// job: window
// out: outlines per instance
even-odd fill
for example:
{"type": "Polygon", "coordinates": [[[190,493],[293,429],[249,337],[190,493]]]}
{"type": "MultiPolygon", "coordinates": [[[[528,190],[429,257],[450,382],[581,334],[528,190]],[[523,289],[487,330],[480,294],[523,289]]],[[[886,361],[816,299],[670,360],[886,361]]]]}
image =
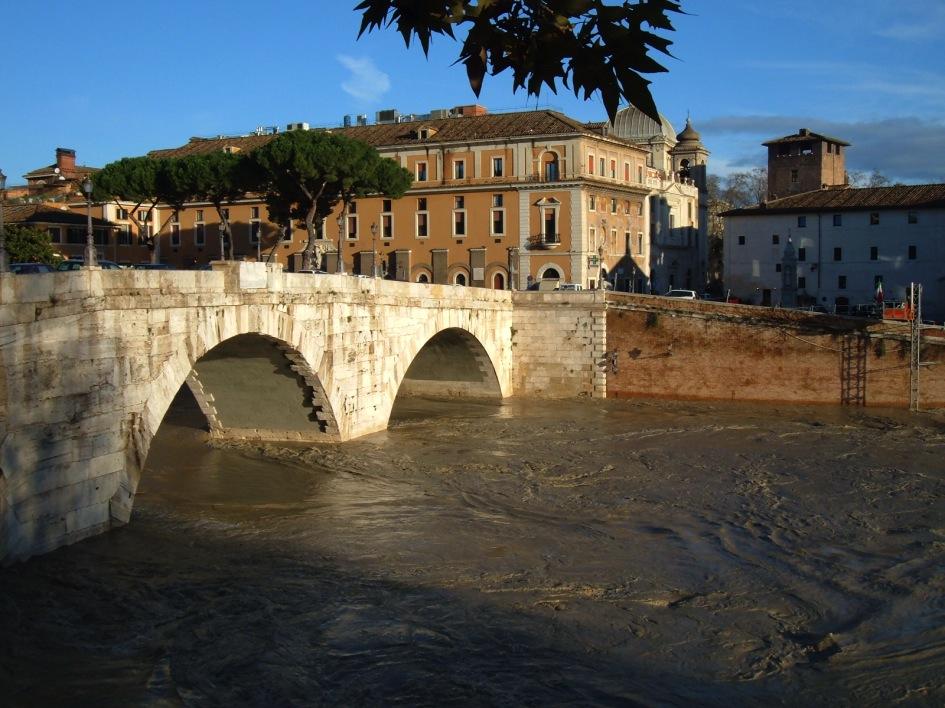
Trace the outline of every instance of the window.
{"type": "Polygon", "coordinates": [[[381,237],[384,239],[389,239],[393,238],[393,225],[392,200],[388,199],[382,199],[381,228],[381,237]]]}
{"type": "Polygon", "coordinates": [[[124,246],[132,245],[132,241],[130,227],[127,223],[120,226],[117,237],[118,239],[118,244],[124,246]]]}
{"type": "MultiPolygon", "coordinates": [[[[349,213],[347,217],[347,222],[346,235],[348,239],[353,240],[358,238],[358,215],[355,213],[349,213]]],[[[355,206],[353,203],[351,207],[355,206]]]]}
{"type": "Polygon", "coordinates": [[[454,196],[453,225],[453,236],[458,237],[466,236],[466,223],[465,200],[465,196],[454,196]]]}
{"type": "Polygon", "coordinates": [[[740,235],[739,237],[738,235],[738,245],[745,245],[745,237],[744,235],[740,235]]]}
{"type": "Polygon", "coordinates": [[[592,194],[588,196],[588,211],[596,211],[596,196],[592,194]]]}
{"type": "Polygon", "coordinates": [[[638,205],[638,216],[643,216],[644,214],[644,206],[643,202],[639,202],[638,205]]]}
{"type": "Polygon", "coordinates": [[[453,173],[454,179],[465,179],[465,160],[456,160],[453,164],[453,173]]]}
{"type": "Polygon", "coordinates": [[[502,208],[504,204],[504,197],[500,194],[494,194],[492,197],[492,217],[491,221],[492,225],[492,235],[504,235],[504,209],[502,208]]]}
{"type": "Polygon", "coordinates": [[[250,243],[254,244],[258,243],[260,239],[261,223],[258,219],[252,219],[249,223],[249,237],[250,243]]]}
{"type": "Polygon", "coordinates": [[[611,176],[612,179],[616,179],[616,174],[617,170],[616,169],[617,165],[616,160],[611,160],[610,164],[611,176]]]}
{"type": "Polygon", "coordinates": [[[251,207],[251,211],[250,216],[251,219],[258,219],[260,214],[259,209],[259,207],[251,207]]]}
{"type": "Polygon", "coordinates": [[[844,275],[839,275],[838,278],[838,289],[842,290],[846,289],[847,285],[847,277],[844,275]]]}
{"type": "Polygon", "coordinates": [[[86,241],[86,232],[85,228],[75,227],[69,227],[67,230],[66,243],[71,244],[84,244],[86,241]]]}
{"type": "Polygon", "coordinates": [[[222,208],[221,211],[222,218],[226,220],[227,221],[229,221],[230,216],[230,212],[229,208],[222,208]]]}
{"type": "Polygon", "coordinates": [[[605,176],[605,158],[601,157],[600,159],[599,157],[599,175],[601,176],[605,176]]]}
{"type": "Polygon", "coordinates": [[[642,165],[638,165],[637,170],[637,181],[642,184],[644,181],[644,169],[642,165]]]}
{"type": "Polygon", "coordinates": [[[870,261],[874,261],[878,260],[878,247],[874,246],[870,246],[870,261]]]}
{"type": "Polygon", "coordinates": [[[831,154],[832,152],[833,144],[828,142],[826,144],[826,150],[827,154],[831,154]]]}
{"type": "Polygon", "coordinates": [[[611,203],[610,208],[611,214],[616,214],[617,212],[617,199],[615,198],[611,198],[611,203]]]}
{"type": "Polygon", "coordinates": [[[492,236],[500,236],[504,235],[504,209],[500,208],[496,208],[492,209],[492,217],[491,221],[492,227],[492,236]]]}
{"type": "Polygon", "coordinates": [[[588,159],[588,174],[593,175],[594,171],[594,167],[595,159],[593,154],[589,154],[588,159]]]}
{"type": "MultiPolygon", "coordinates": [[[[195,221],[200,222],[204,221],[204,212],[201,208],[195,211],[195,221]]],[[[146,217],[145,212],[139,212],[139,221],[146,221],[146,217]]]]}
{"type": "Polygon", "coordinates": [[[797,282],[797,287],[802,290],[806,288],[806,277],[802,276],[799,276],[797,282]]]}
{"type": "Polygon", "coordinates": [[[772,237],[772,244],[775,245],[779,245],[780,240],[779,235],[780,234],[773,234],[772,237]]]}
{"type": "Polygon", "coordinates": [[[503,177],[503,170],[504,166],[502,157],[494,157],[492,160],[492,171],[493,177],[503,177]]]}
{"type": "Polygon", "coordinates": [[[834,214],[833,217],[833,222],[832,222],[834,227],[838,227],[842,226],[842,215],[840,214],[834,214]]]}
{"type": "Polygon", "coordinates": [[[460,272],[455,275],[454,284],[460,286],[466,286],[466,277],[464,273],[460,272]]]}
{"type": "Polygon", "coordinates": [[[637,241],[637,253],[642,256],[643,253],[643,234],[638,232],[637,241]]]}
{"type": "Polygon", "coordinates": [[[801,247],[797,249],[797,258],[799,262],[806,261],[806,247],[801,247]]]}
{"type": "Polygon", "coordinates": [[[194,228],[194,242],[195,246],[200,247],[204,247],[206,240],[205,227],[205,223],[195,223],[194,228]]]}
{"type": "Polygon", "coordinates": [[[835,247],[833,250],[833,261],[842,261],[842,247],[835,247]]]}
{"type": "Polygon", "coordinates": [[[415,177],[417,181],[427,181],[428,177],[427,166],[427,162],[417,162],[415,168],[415,177]]]}
{"type": "Polygon", "coordinates": [[[908,245],[908,260],[915,260],[917,257],[917,247],[914,245],[908,245]]]}
{"type": "Polygon", "coordinates": [[[282,236],[281,240],[285,242],[291,242],[294,229],[293,219],[290,219],[287,224],[282,230],[282,236]]]}
{"type": "Polygon", "coordinates": [[[878,212],[871,212],[869,217],[869,221],[870,225],[879,225],[880,221],[880,216],[878,212]]]}
{"type": "Polygon", "coordinates": [[[60,243],[61,239],[61,231],[59,227],[48,227],[47,231],[49,238],[52,243],[60,243]]]}
{"type": "Polygon", "coordinates": [[[907,215],[907,224],[918,224],[918,212],[914,211],[909,211],[907,215]]]}
{"type": "Polygon", "coordinates": [[[542,240],[546,243],[558,243],[559,241],[557,230],[557,207],[542,207],[541,212],[543,232],[542,233],[542,240]]]}
{"type": "Polygon", "coordinates": [[[797,219],[797,227],[800,228],[806,228],[807,222],[807,220],[806,216],[798,216],[797,219]]]}
{"type": "Polygon", "coordinates": [[[775,265],[775,269],[776,273],[781,273],[782,271],[782,264],[780,263],[776,263],[775,265]]]}
{"type": "Polygon", "coordinates": [[[624,166],[624,181],[629,182],[631,178],[630,175],[631,170],[630,169],[630,163],[625,161],[624,166]]]}
{"type": "Polygon", "coordinates": [[[176,248],[180,247],[181,243],[180,225],[176,220],[170,224],[170,243],[171,247],[176,248]]]}
{"type": "Polygon", "coordinates": [[[425,238],[429,236],[428,225],[427,198],[418,198],[417,201],[416,226],[416,237],[421,238],[425,238]]]}
{"type": "Polygon", "coordinates": [[[126,209],[118,207],[120,208],[116,208],[116,220],[128,220],[128,212],[126,209]]]}
{"type": "Polygon", "coordinates": [[[790,180],[793,184],[798,182],[798,170],[796,169],[791,169],[790,174],[790,180]]]}

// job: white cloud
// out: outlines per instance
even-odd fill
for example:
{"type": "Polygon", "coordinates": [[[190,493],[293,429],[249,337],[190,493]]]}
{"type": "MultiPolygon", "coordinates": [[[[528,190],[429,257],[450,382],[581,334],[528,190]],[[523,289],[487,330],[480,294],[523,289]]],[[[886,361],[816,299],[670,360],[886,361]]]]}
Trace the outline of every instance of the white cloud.
{"type": "Polygon", "coordinates": [[[346,80],[342,82],[341,86],[344,91],[356,99],[367,102],[376,102],[386,93],[390,90],[391,84],[389,76],[375,66],[372,60],[366,57],[357,58],[345,55],[338,55],[337,59],[350,73],[346,80]]]}

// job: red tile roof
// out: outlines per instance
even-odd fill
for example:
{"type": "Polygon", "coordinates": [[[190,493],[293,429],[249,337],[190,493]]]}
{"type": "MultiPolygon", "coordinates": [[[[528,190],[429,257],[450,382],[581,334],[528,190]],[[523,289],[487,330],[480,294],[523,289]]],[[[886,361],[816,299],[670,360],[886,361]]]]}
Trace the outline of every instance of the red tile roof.
{"type": "Polygon", "coordinates": [[[814,139],[850,147],[850,143],[834,137],[828,136],[804,129],[797,133],[779,138],[775,138],[761,144],[767,146],[778,144],[801,142],[810,142],[814,139]]]}
{"type": "MultiPolygon", "coordinates": [[[[406,148],[419,145],[526,137],[587,135],[601,137],[600,125],[583,123],[557,112],[545,110],[441,119],[430,119],[400,123],[332,128],[330,132],[363,141],[377,148],[406,148]],[[420,128],[432,128],[429,138],[419,140],[417,134],[420,128]]],[[[235,147],[242,151],[251,151],[271,141],[276,135],[252,135],[239,137],[193,138],[188,144],[181,147],[155,150],[147,154],[152,157],[179,157],[210,152],[225,147],[235,147]]],[[[621,143],[626,141],[610,136],[621,143]]]]}
{"type": "Polygon", "coordinates": [[[945,184],[928,184],[866,188],[832,187],[768,201],[756,207],[738,209],[725,212],[721,216],[734,216],[826,211],[844,211],[885,209],[945,208],[945,184]]]}
{"type": "MultiPolygon", "coordinates": [[[[64,208],[56,204],[5,204],[3,208],[4,224],[24,224],[28,225],[45,224],[70,225],[85,225],[87,221],[87,215],[64,208]]],[[[93,217],[93,226],[115,226],[112,222],[93,217]]]]}

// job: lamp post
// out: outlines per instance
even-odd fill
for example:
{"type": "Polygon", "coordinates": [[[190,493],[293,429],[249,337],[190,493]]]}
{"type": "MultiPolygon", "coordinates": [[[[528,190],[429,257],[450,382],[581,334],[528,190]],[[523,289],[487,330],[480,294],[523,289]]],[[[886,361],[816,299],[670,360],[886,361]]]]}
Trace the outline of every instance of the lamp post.
{"type": "Polygon", "coordinates": [[[339,232],[338,239],[338,249],[336,269],[336,274],[344,274],[343,249],[343,243],[345,220],[345,212],[342,211],[337,220],[339,232]]]}
{"type": "Polygon", "coordinates": [[[372,222],[370,229],[371,229],[372,239],[372,272],[371,277],[376,279],[377,273],[377,256],[376,241],[378,229],[376,222],[372,222]]]}
{"type": "Polygon", "coordinates": [[[92,202],[93,183],[90,177],[86,177],[82,184],[82,189],[86,196],[87,202],[87,229],[84,262],[85,267],[95,267],[98,265],[96,248],[95,248],[91,214],[92,202]]]}
{"type": "Polygon", "coordinates": [[[0,273],[9,272],[9,261],[6,246],[6,238],[4,225],[3,204],[5,193],[6,176],[0,169],[0,273]]]}

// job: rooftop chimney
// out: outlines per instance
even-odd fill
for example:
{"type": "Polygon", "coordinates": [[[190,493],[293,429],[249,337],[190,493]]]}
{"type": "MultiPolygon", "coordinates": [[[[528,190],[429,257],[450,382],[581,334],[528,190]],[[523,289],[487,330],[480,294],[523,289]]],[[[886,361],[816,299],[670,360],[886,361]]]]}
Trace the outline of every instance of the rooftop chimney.
{"type": "Polygon", "coordinates": [[[71,173],[75,171],[76,161],[75,150],[63,148],[56,148],[56,165],[62,173],[71,173]]]}

